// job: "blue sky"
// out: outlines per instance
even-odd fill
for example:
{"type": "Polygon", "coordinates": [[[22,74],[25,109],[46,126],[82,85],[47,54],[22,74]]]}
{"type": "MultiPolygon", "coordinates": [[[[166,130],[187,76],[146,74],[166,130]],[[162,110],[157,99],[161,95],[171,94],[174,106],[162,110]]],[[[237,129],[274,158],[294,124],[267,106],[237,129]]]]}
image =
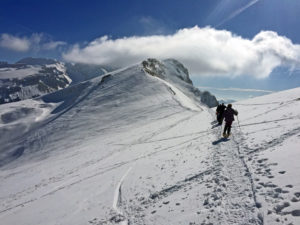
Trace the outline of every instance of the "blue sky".
{"type": "MultiPolygon", "coordinates": [[[[173,49],[177,47],[176,41],[181,40],[178,44],[178,52],[170,51],[191,70],[193,80],[196,86],[233,87],[280,90],[299,86],[300,82],[299,62],[300,58],[298,54],[300,39],[300,0],[173,0],[146,0],[91,0],[87,1],[65,0],[1,0],[0,15],[0,60],[12,62],[26,56],[43,57],[52,57],[69,61],[81,61],[95,63],[132,63],[143,57],[147,57],[147,49],[141,49],[141,53],[134,52],[126,62],[121,60],[126,57],[125,52],[132,52],[129,46],[138,46],[156,42],[165,45],[171,39],[173,49]],[[244,63],[249,59],[253,60],[252,56],[246,57],[242,61],[238,60],[246,54],[259,54],[254,57],[261,57],[266,60],[262,64],[258,62],[244,63]],[[199,50],[198,54],[192,51],[194,43],[193,35],[203,42],[208,41],[208,51],[205,51],[205,43],[199,47],[195,41],[195,49],[199,50]],[[230,55],[230,45],[225,53],[221,46],[225,37],[226,42],[239,47],[233,50],[234,55],[230,55]],[[104,52],[110,59],[106,62],[100,52],[104,52]],[[211,57],[212,63],[205,61],[205,57],[211,57]],[[146,42],[137,37],[149,37],[146,42]],[[118,49],[120,44],[125,46],[123,50],[118,49]],[[188,47],[184,49],[185,43],[191,43],[188,47]],[[196,60],[188,59],[194,55],[196,60]],[[244,48],[244,53],[238,50],[244,48]],[[260,39],[265,42],[262,46],[260,39]],[[248,53],[247,48],[253,49],[248,53]],[[223,54],[216,56],[219,51],[223,54]],[[237,60],[236,65],[234,59],[235,55],[237,60]],[[211,29],[204,29],[208,25],[211,29]],[[218,49],[212,51],[213,46],[218,49]],[[259,68],[254,71],[252,67],[259,68]],[[270,57],[270,52],[275,52],[270,57]],[[201,67],[197,65],[197,59],[201,67]]],[[[149,57],[169,57],[165,50],[161,52],[157,50],[149,52],[149,57]]],[[[161,49],[159,44],[154,44],[153,48],[161,49]]]]}

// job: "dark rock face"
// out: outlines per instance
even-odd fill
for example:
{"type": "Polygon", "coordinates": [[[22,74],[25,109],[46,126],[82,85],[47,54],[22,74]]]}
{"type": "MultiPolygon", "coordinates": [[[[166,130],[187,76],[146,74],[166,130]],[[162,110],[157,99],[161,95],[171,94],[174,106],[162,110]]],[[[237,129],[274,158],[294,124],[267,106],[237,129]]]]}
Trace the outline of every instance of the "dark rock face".
{"type": "Polygon", "coordinates": [[[203,93],[202,91],[201,100],[201,101],[205,103],[210,107],[216,107],[218,105],[218,101],[217,101],[216,97],[209,92],[208,91],[204,91],[203,93]]]}
{"type": "Polygon", "coordinates": [[[188,68],[185,68],[183,64],[178,61],[174,59],[170,59],[164,60],[161,62],[156,59],[150,58],[142,62],[142,64],[146,72],[154,76],[164,79],[166,78],[166,70],[169,69],[166,64],[171,64],[173,68],[171,68],[175,71],[168,71],[169,73],[171,72],[172,76],[174,76],[190,84],[192,84],[192,82],[189,77],[189,73],[187,69],[188,68]]]}
{"type": "Polygon", "coordinates": [[[154,76],[158,77],[162,79],[165,79],[166,71],[165,73],[166,68],[164,64],[157,60],[157,59],[150,58],[142,62],[143,67],[146,72],[151,75],[154,76]]]}
{"type": "Polygon", "coordinates": [[[13,64],[10,64],[6,62],[0,62],[0,68],[13,68],[20,69],[28,67],[24,64],[20,63],[13,64]]]}

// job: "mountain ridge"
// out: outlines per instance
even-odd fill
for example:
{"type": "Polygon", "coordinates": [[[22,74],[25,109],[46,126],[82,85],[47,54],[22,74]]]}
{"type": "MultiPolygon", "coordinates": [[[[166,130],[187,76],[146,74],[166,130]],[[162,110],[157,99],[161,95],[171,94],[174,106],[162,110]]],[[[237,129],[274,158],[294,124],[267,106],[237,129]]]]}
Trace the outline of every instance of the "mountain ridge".
{"type": "MultiPolygon", "coordinates": [[[[0,104],[8,103],[36,97],[56,91],[81,82],[88,80],[115,70],[113,67],[75,63],[77,64],[67,63],[63,63],[53,59],[37,58],[28,57],[20,60],[14,64],[2,63],[0,70],[0,104]]],[[[150,73],[154,73],[158,77],[162,78],[165,69],[173,70],[168,76],[163,78],[176,83],[181,83],[173,79],[176,77],[185,82],[178,85],[186,90],[186,94],[193,92],[195,96],[210,107],[216,106],[217,102],[213,95],[208,92],[202,92],[198,89],[194,87],[192,81],[190,80],[188,71],[181,63],[174,59],[168,59],[161,62],[155,59],[149,59],[142,62],[144,64],[144,69],[150,73]],[[161,66],[161,71],[155,71],[153,66],[157,67],[161,66]],[[147,63],[153,67],[150,69],[146,67],[147,63]],[[168,68],[165,66],[169,65],[168,68]]]]}

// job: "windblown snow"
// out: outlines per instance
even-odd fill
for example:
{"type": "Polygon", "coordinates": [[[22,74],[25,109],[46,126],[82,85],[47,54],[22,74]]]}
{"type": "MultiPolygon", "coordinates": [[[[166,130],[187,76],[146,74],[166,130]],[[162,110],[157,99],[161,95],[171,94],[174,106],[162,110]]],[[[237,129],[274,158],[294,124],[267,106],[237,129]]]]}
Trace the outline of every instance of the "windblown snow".
{"type": "Polygon", "coordinates": [[[10,225],[67,224],[90,224],[94,225],[111,224],[221,224],[300,224],[300,206],[299,150],[300,138],[300,88],[289,90],[237,103],[232,106],[239,111],[239,118],[233,124],[233,135],[227,140],[221,138],[222,127],[216,125],[214,111],[193,97],[193,93],[172,78],[166,79],[160,78],[151,73],[141,64],[106,74],[38,98],[0,105],[0,200],[0,224],[10,225]]]}

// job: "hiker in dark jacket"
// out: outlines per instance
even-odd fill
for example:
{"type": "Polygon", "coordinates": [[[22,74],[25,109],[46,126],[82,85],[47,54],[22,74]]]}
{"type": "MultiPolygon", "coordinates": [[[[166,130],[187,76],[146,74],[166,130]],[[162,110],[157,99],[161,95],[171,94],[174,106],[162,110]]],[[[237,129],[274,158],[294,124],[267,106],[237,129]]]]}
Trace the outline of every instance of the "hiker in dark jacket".
{"type": "Polygon", "coordinates": [[[224,113],[225,123],[225,125],[223,135],[224,137],[228,137],[230,134],[232,122],[234,121],[234,115],[238,116],[238,112],[236,110],[232,109],[232,104],[228,104],[227,108],[224,113]]]}
{"type": "Polygon", "coordinates": [[[216,110],[217,118],[217,120],[220,126],[222,124],[224,116],[224,112],[226,108],[226,107],[223,102],[220,106],[219,104],[216,110]]]}

